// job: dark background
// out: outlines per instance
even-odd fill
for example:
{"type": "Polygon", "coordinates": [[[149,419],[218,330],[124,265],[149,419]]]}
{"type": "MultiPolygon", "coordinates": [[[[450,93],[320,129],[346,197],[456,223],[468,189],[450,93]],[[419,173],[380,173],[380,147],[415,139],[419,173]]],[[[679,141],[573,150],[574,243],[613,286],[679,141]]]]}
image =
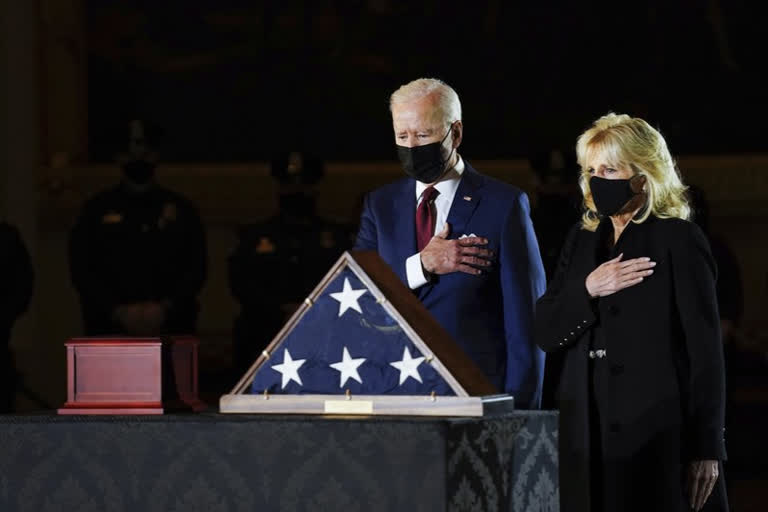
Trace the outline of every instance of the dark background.
{"type": "Polygon", "coordinates": [[[109,161],[124,147],[126,121],[141,116],[157,125],[164,161],[260,161],[287,147],[301,147],[332,160],[392,159],[388,95],[399,85],[421,76],[442,78],[455,88],[463,101],[467,131],[463,151],[477,158],[517,158],[540,146],[572,145],[577,135],[595,118],[611,110],[646,118],[666,135],[673,153],[759,152],[766,148],[760,125],[767,111],[761,74],[765,55],[762,37],[768,9],[765,3],[715,0],[540,2],[436,0],[417,2],[386,0],[191,1],[187,0],[146,1],[88,0],[86,4],[90,160],[109,161]]]}
{"type": "Polygon", "coordinates": [[[317,187],[318,213],[354,225],[363,193],[402,175],[396,160],[387,101],[394,88],[419,76],[442,78],[458,91],[464,107],[465,136],[461,151],[480,171],[517,185],[530,195],[540,244],[554,260],[559,249],[558,226],[569,217],[546,202],[546,178],[539,175],[531,157],[557,146],[572,155],[576,137],[596,118],[611,110],[643,117],[663,132],[688,184],[698,186],[711,200],[711,239],[732,252],[733,266],[721,265],[721,283],[741,272],[744,288],[744,319],[736,335],[747,351],[730,345],[728,443],[733,510],[764,510],[767,478],[765,433],[768,429],[768,271],[768,152],[764,141],[766,106],[763,74],[768,5],[740,0],[654,0],[643,2],[518,2],[510,0],[269,0],[8,0],[0,2],[3,78],[0,82],[0,217],[18,226],[31,254],[37,278],[31,307],[15,326],[11,344],[20,374],[16,411],[51,410],[63,404],[66,379],[64,341],[81,333],[79,302],[67,269],[67,239],[74,220],[88,197],[115,184],[121,175],[115,156],[126,150],[128,120],[139,117],[150,121],[150,141],[160,151],[158,182],[188,197],[199,208],[208,240],[208,279],[200,297],[201,391],[212,406],[240,375],[231,376],[233,320],[239,309],[227,284],[227,263],[242,224],[268,219],[278,211],[278,185],[270,173],[270,158],[284,150],[306,150],[326,161],[326,175],[317,187]]]}

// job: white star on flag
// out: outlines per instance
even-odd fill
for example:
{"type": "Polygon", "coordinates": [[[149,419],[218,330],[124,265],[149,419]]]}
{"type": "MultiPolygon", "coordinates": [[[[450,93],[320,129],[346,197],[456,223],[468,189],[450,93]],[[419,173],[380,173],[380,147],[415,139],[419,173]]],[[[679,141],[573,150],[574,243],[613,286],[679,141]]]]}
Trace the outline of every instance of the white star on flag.
{"type": "Polygon", "coordinates": [[[345,278],[344,284],[342,292],[332,293],[329,295],[340,303],[338,317],[340,317],[345,313],[347,309],[351,308],[362,314],[362,311],[359,305],[358,300],[360,296],[366,293],[366,289],[353,290],[349,282],[349,278],[345,278]]]}
{"type": "Polygon", "coordinates": [[[296,381],[299,385],[303,385],[302,381],[298,373],[298,369],[305,363],[306,359],[293,360],[287,348],[285,350],[283,363],[274,365],[271,367],[282,375],[282,390],[291,381],[296,381]]]}
{"type": "Polygon", "coordinates": [[[341,362],[330,364],[329,366],[340,372],[340,383],[339,387],[343,387],[349,378],[352,378],[362,385],[362,381],[358,372],[358,367],[367,360],[364,358],[360,358],[352,359],[346,346],[343,349],[343,357],[341,362]]]}
{"type": "Polygon", "coordinates": [[[407,346],[404,348],[403,359],[400,361],[392,362],[389,364],[400,371],[400,378],[399,385],[402,385],[408,377],[412,377],[420,383],[423,383],[417,368],[425,358],[424,357],[412,358],[411,354],[407,346]]]}

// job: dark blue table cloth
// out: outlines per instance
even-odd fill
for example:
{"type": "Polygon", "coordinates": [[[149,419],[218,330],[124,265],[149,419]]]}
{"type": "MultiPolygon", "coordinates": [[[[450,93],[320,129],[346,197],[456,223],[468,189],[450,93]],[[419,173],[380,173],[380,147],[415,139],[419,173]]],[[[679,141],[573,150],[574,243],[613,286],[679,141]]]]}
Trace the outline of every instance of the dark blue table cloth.
{"type": "Polygon", "coordinates": [[[115,511],[346,511],[558,511],[557,413],[520,411],[475,419],[417,418],[347,418],[202,414],[149,417],[60,417],[52,415],[0,416],[0,511],[115,511]]]}

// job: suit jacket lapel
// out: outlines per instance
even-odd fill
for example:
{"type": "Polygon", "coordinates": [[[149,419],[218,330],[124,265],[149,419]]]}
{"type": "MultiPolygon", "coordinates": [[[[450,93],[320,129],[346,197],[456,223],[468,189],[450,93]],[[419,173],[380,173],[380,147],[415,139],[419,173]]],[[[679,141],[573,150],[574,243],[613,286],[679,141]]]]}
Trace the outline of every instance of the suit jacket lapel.
{"type": "Polygon", "coordinates": [[[415,225],[416,203],[416,190],[415,180],[411,179],[405,179],[403,183],[402,187],[394,197],[392,214],[394,218],[395,230],[395,237],[399,241],[397,250],[399,254],[398,261],[405,261],[405,259],[417,252],[415,225]]]}
{"type": "Polygon", "coordinates": [[[465,162],[465,169],[453,200],[447,219],[451,229],[450,238],[457,238],[466,233],[466,228],[471,218],[482,198],[481,193],[481,188],[483,183],[483,179],[469,164],[465,162]]]}

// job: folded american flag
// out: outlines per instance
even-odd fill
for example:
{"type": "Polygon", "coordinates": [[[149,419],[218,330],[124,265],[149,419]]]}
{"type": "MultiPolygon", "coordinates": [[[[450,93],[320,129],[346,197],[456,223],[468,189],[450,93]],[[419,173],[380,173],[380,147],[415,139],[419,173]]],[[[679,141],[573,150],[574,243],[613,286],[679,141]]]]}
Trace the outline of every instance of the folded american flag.
{"type": "Polygon", "coordinates": [[[420,352],[398,322],[392,317],[374,294],[349,267],[345,266],[320,292],[312,305],[277,346],[273,346],[268,358],[255,372],[250,393],[289,394],[344,394],[347,390],[356,395],[429,395],[455,396],[454,391],[431,365],[432,354],[420,352]]]}

